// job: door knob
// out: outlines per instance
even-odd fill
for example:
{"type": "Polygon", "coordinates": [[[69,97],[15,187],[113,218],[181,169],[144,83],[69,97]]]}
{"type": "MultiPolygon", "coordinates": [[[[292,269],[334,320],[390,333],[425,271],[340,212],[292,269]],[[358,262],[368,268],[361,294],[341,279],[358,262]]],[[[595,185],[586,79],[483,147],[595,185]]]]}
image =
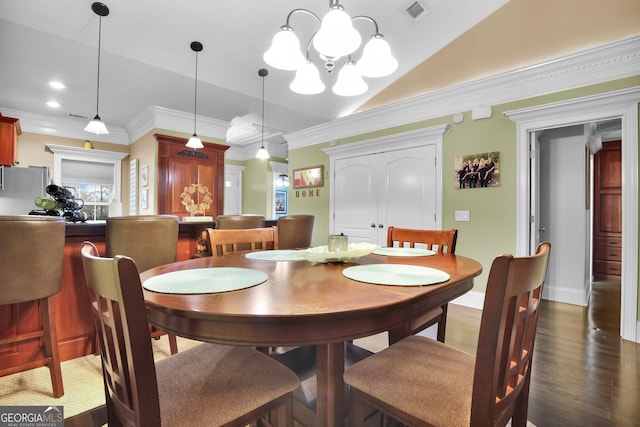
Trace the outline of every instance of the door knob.
{"type": "Polygon", "coordinates": [[[383,224],[379,223],[381,224],[378,224],[378,228],[383,228],[384,227],[383,224]]]}
{"type": "Polygon", "coordinates": [[[371,223],[370,227],[373,228],[377,227],[376,226],[375,223],[371,223]]]}

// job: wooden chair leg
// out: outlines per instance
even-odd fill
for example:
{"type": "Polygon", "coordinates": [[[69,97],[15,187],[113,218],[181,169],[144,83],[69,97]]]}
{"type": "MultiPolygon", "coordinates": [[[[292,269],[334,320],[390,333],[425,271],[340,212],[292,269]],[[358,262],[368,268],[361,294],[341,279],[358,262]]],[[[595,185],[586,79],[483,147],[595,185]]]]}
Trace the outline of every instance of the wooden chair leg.
{"type": "Polygon", "coordinates": [[[40,300],[40,312],[44,335],[43,336],[45,342],[46,356],[49,361],[48,365],[51,379],[54,399],[64,396],[64,387],[62,377],[58,347],[57,335],[55,321],[55,304],[54,297],[52,296],[40,300]]]}
{"type": "Polygon", "coordinates": [[[169,342],[171,356],[177,353],[178,351],[177,343],[177,339],[175,335],[171,334],[167,334],[169,342]]]}
{"type": "Polygon", "coordinates": [[[354,389],[351,389],[349,395],[348,426],[353,427],[364,427],[365,419],[367,415],[367,410],[368,406],[359,394],[360,392],[354,389]]]}
{"type": "Polygon", "coordinates": [[[442,313],[440,319],[438,323],[437,334],[437,340],[443,343],[445,342],[446,324],[448,305],[449,304],[444,304],[446,305],[441,306],[442,310],[442,313]]]}

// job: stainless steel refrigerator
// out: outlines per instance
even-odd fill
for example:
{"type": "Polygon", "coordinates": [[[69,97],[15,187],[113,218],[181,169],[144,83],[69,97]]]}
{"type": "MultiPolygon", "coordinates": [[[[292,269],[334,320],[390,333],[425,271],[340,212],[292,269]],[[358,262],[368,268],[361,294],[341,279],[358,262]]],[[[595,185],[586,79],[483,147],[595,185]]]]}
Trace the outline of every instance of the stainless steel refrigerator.
{"type": "Polygon", "coordinates": [[[36,210],[40,209],[35,205],[35,198],[40,197],[47,196],[45,188],[50,183],[49,170],[47,167],[37,166],[21,167],[15,166],[0,166],[0,215],[26,215],[32,210],[36,210]]]}

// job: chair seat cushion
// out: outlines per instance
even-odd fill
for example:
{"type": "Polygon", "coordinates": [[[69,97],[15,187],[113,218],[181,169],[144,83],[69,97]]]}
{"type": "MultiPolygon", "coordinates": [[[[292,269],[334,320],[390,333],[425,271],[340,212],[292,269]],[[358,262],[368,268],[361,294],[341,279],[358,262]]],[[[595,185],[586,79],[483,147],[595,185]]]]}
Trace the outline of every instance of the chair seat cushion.
{"type": "Polygon", "coordinates": [[[469,426],[471,409],[471,401],[475,360],[473,356],[431,339],[419,336],[410,336],[352,366],[344,375],[345,382],[358,389],[408,414],[437,426],[469,426]]]}
{"type": "Polygon", "coordinates": [[[210,344],[202,344],[159,361],[156,365],[162,425],[175,426],[222,425],[297,388],[300,383],[296,375],[278,362],[252,348],[210,344]]]}

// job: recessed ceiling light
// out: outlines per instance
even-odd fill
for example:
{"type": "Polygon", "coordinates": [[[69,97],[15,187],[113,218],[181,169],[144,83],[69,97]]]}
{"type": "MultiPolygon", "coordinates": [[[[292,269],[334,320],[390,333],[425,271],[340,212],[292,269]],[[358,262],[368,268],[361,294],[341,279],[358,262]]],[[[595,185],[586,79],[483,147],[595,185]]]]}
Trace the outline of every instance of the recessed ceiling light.
{"type": "Polygon", "coordinates": [[[45,104],[48,104],[46,105],[52,108],[59,108],[61,105],[56,101],[52,101],[54,100],[50,101],[49,101],[45,104]]]}
{"type": "Polygon", "coordinates": [[[53,81],[49,82],[49,84],[52,88],[60,90],[66,88],[66,84],[65,86],[62,82],[56,81],[53,81]]]}

